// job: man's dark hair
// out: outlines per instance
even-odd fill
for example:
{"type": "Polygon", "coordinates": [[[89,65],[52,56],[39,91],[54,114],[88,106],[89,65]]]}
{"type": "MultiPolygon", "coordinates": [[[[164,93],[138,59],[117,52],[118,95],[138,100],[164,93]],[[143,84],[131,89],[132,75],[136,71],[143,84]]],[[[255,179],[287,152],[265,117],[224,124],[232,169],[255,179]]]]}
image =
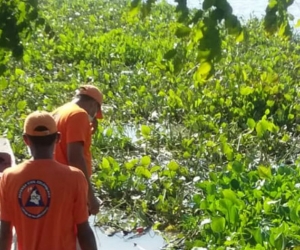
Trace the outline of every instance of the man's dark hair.
{"type": "MultiPolygon", "coordinates": [[[[33,136],[27,135],[27,136],[31,142],[32,142],[34,146],[39,147],[49,147],[54,144],[57,137],[57,133],[53,133],[55,134],[52,134],[44,136],[33,136]]],[[[42,131],[49,130],[46,127],[42,126],[39,126],[35,128],[35,131],[42,131]]]]}
{"type": "Polygon", "coordinates": [[[83,94],[77,94],[75,97],[79,99],[81,101],[85,102],[89,101],[93,101],[97,103],[99,107],[100,110],[100,105],[98,103],[95,99],[87,95],[83,94]]]}
{"type": "Polygon", "coordinates": [[[95,101],[93,98],[87,95],[81,94],[77,94],[76,97],[80,99],[82,101],[95,101]]]}

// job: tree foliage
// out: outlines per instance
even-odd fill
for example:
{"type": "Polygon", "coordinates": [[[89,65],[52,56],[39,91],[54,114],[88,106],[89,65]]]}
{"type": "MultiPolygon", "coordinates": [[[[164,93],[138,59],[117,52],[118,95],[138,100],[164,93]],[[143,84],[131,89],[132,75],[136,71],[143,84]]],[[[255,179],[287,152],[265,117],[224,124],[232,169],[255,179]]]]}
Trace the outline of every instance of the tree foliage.
{"type": "Polygon", "coordinates": [[[17,59],[21,59],[23,55],[24,46],[24,42],[28,39],[31,33],[34,29],[33,28],[34,25],[45,25],[45,20],[38,15],[38,0],[33,0],[25,1],[19,0],[1,1],[0,3],[0,75],[4,72],[6,63],[10,54],[17,59]]]}
{"type": "MultiPolygon", "coordinates": [[[[220,29],[226,28],[229,35],[235,36],[237,42],[241,42],[245,39],[246,35],[242,25],[237,16],[233,14],[232,8],[227,0],[204,0],[202,4],[202,8],[192,12],[187,6],[187,0],[174,0],[177,4],[176,12],[178,13],[178,22],[180,24],[175,34],[178,37],[185,39],[190,43],[198,47],[198,55],[199,67],[196,75],[199,81],[207,79],[214,71],[214,63],[220,60],[222,55],[221,49],[222,39],[220,35],[220,29]]],[[[273,36],[276,32],[284,38],[289,38],[292,33],[288,18],[288,7],[292,5],[295,0],[269,0],[266,10],[266,14],[264,18],[264,26],[267,33],[273,36]]],[[[140,0],[133,0],[131,6],[131,10],[137,14],[136,8],[140,10],[141,16],[143,18],[149,14],[151,10],[151,7],[157,0],[148,0],[144,2],[140,0]]],[[[167,56],[169,60],[176,56],[176,49],[168,52],[167,56]]]]}

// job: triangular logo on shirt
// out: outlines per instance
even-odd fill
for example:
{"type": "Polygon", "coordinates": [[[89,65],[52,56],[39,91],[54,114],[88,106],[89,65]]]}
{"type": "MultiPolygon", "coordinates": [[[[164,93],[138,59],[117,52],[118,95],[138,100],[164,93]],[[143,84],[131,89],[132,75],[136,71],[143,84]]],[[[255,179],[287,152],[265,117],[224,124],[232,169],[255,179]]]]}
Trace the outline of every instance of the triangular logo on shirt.
{"type": "Polygon", "coordinates": [[[44,203],[42,199],[42,197],[39,191],[35,185],[32,190],[30,195],[29,196],[25,205],[25,207],[44,207],[44,203]]]}

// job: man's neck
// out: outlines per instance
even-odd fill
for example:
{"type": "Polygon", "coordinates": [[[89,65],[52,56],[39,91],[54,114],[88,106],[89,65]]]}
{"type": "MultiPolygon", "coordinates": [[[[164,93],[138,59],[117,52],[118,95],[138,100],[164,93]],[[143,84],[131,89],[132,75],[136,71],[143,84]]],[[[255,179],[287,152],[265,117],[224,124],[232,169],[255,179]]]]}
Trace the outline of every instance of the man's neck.
{"type": "Polygon", "coordinates": [[[87,112],[88,108],[87,110],[87,106],[86,102],[83,102],[78,99],[76,99],[76,98],[71,101],[71,102],[79,106],[79,107],[87,112]]]}
{"type": "Polygon", "coordinates": [[[52,160],[53,158],[53,156],[47,155],[36,155],[32,156],[32,159],[35,160],[52,160]]]}

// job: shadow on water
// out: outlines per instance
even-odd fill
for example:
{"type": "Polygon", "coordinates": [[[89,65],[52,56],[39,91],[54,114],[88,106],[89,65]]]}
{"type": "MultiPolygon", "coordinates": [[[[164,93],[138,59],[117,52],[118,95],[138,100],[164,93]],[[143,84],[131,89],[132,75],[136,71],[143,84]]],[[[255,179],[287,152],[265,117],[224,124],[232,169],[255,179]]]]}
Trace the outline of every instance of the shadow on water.
{"type": "Polygon", "coordinates": [[[132,234],[124,236],[120,233],[117,233],[112,236],[108,236],[102,231],[100,227],[94,225],[95,223],[95,216],[90,216],[89,221],[95,235],[97,243],[99,249],[104,250],[115,250],[119,249],[126,250],[157,250],[161,249],[166,243],[162,237],[158,234],[151,230],[147,233],[141,236],[136,237],[132,234]]]}

